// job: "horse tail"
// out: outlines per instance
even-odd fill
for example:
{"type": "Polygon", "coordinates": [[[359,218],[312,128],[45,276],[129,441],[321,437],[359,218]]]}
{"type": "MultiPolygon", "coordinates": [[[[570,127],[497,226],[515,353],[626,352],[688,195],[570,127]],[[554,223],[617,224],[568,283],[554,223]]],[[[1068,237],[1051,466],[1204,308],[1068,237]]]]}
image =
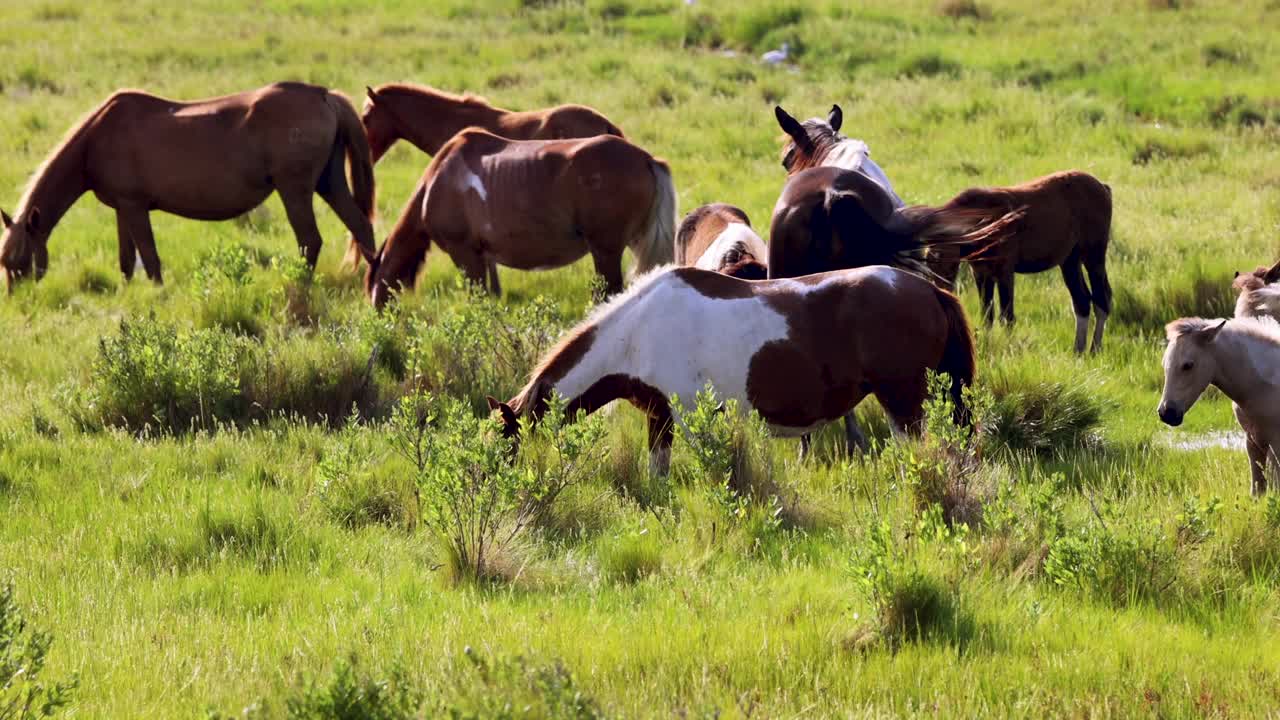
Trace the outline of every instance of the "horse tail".
{"type": "Polygon", "coordinates": [[[649,213],[645,228],[638,242],[631,247],[637,258],[636,274],[646,272],[655,267],[674,262],[677,202],[675,190],[669,167],[664,161],[650,157],[649,167],[654,179],[655,187],[655,198],[649,213]]]}
{"type": "MultiPolygon", "coordinates": [[[[354,106],[345,96],[331,91],[328,96],[329,103],[336,114],[338,122],[338,138],[345,148],[350,168],[351,189],[359,210],[372,224],[375,213],[375,196],[376,190],[370,146],[363,123],[354,106]]],[[[357,267],[362,256],[367,260],[373,257],[375,247],[362,248],[358,236],[353,233],[350,239],[345,261],[351,267],[357,267]]]]}
{"type": "Polygon", "coordinates": [[[934,248],[949,251],[948,255],[962,261],[977,262],[988,261],[1001,257],[1009,241],[1015,238],[1022,228],[1022,220],[1028,211],[1025,205],[1004,209],[994,209],[990,207],[969,207],[958,205],[954,201],[940,207],[910,207],[899,211],[915,228],[915,239],[918,249],[934,248]]]}
{"type": "Polygon", "coordinates": [[[951,395],[955,410],[954,420],[957,424],[967,426],[972,425],[973,419],[964,399],[963,390],[973,382],[976,372],[974,342],[970,325],[962,305],[956,296],[945,290],[935,287],[934,291],[947,322],[947,334],[941,360],[935,369],[939,373],[949,374],[951,381],[951,395]]]}

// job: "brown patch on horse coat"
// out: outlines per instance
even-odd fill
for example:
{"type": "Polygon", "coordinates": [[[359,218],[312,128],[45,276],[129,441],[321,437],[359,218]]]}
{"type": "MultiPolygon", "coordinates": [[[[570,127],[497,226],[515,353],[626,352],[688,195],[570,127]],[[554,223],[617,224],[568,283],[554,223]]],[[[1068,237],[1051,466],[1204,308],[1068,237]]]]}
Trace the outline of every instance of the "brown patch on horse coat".
{"type": "Polygon", "coordinates": [[[676,243],[675,262],[682,265],[693,265],[728,226],[733,223],[739,223],[751,227],[750,220],[744,211],[737,207],[726,203],[711,203],[699,207],[688,213],[679,226],[676,233],[676,243]]]}

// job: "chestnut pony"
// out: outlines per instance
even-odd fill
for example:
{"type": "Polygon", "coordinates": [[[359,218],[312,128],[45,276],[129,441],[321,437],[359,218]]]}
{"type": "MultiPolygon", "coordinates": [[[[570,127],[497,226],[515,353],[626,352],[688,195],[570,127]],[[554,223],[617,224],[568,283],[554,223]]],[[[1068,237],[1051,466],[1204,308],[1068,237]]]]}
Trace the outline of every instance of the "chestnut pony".
{"type": "Polygon", "coordinates": [[[137,257],[153,281],[163,281],[149,215],[155,209],[198,220],[226,220],[242,214],[261,204],[273,191],[278,191],[306,262],[314,268],[322,243],[312,206],[312,195],[320,194],[352,233],[349,260],[371,259],[375,250],[372,223],[375,187],[369,148],[358,114],[346,97],[325,88],[298,83],[279,83],[253,91],[189,103],[173,101],[138,91],[117,91],[78,123],[34,174],[12,217],[3,214],[4,231],[0,259],[9,282],[32,273],[41,278],[48,267],[47,240],[52,229],[80,196],[89,191],[116,213],[121,273],[131,279],[137,257]],[[351,187],[347,182],[344,161],[351,163],[351,187]]]}
{"type": "Polygon", "coordinates": [[[866,395],[875,394],[899,431],[919,431],[930,370],[949,374],[959,422],[968,422],[961,390],[973,380],[975,369],[973,341],[963,308],[954,296],[918,276],[882,265],[781,280],[746,281],[697,268],[662,268],[636,281],[627,292],[596,310],[542,359],[524,389],[506,404],[490,399],[490,406],[500,412],[508,437],[516,434],[520,416],[540,417],[553,390],[567,399],[569,412],[593,412],[619,398],[630,402],[648,415],[650,463],[654,470],[665,473],[669,468],[673,418],[669,398],[676,395],[685,409],[694,407],[696,393],[710,383],[723,399],[735,398],[741,411],[756,410],[776,434],[797,435],[851,412],[866,395]]]}
{"type": "MultiPolygon", "coordinates": [[[[1097,312],[1090,352],[1101,350],[1105,323],[1110,312],[1112,295],[1106,265],[1106,254],[1110,238],[1112,203],[1110,187],[1091,175],[1080,171],[1063,171],[1010,187],[974,188],[962,192],[943,207],[987,212],[992,220],[1018,207],[1026,209],[1017,231],[1004,241],[999,255],[970,262],[981,299],[985,325],[992,325],[994,309],[993,294],[998,289],[1002,322],[1014,324],[1014,273],[1036,273],[1059,267],[1069,291],[1076,320],[1075,352],[1084,353],[1091,306],[1097,312]]],[[[931,263],[948,288],[954,284],[959,264],[946,247],[936,251],[937,261],[931,263]]]]}
{"type": "Polygon", "coordinates": [[[634,252],[640,273],[673,260],[676,195],[667,163],[621,138],[609,135],[573,140],[513,141],[474,127],[457,134],[436,154],[370,269],[366,283],[374,305],[381,308],[396,287],[411,287],[432,243],[438,244],[471,281],[500,295],[497,264],[528,270],[561,267],[590,254],[611,295],[623,288],[622,257],[627,246],[634,252]]]}
{"type": "Polygon", "coordinates": [[[740,208],[722,203],[713,203],[699,207],[687,215],[676,232],[676,262],[682,265],[692,265],[700,269],[715,271],[742,279],[755,280],[767,278],[768,248],[752,228],[747,215],[740,208]]]}
{"type": "Polygon", "coordinates": [[[480,127],[500,136],[517,140],[582,138],[605,134],[623,137],[622,131],[596,110],[582,105],[564,105],[533,111],[513,111],[495,107],[478,97],[453,95],[422,85],[395,83],[368,89],[362,119],[368,136],[374,163],[398,140],[405,139],[429,155],[435,155],[454,134],[468,127],[480,127]]]}

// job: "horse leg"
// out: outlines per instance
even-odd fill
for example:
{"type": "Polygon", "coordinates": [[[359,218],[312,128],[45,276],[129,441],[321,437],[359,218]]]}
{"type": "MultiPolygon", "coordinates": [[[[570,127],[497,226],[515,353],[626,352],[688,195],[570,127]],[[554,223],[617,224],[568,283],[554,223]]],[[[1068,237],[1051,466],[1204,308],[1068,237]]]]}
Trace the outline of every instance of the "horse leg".
{"type": "Polygon", "coordinates": [[[595,250],[591,250],[595,271],[606,281],[606,296],[613,296],[623,291],[623,278],[621,266],[622,252],[618,251],[595,250]]]}
{"type": "Polygon", "coordinates": [[[664,476],[669,474],[673,439],[673,424],[669,408],[655,408],[650,409],[648,419],[648,444],[650,455],[650,474],[664,476]]]}
{"type": "Polygon", "coordinates": [[[993,276],[988,272],[978,270],[975,266],[974,271],[975,284],[978,290],[982,307],[984,327],[990,328],[994,321],[994,299],[995,281],[993,276]]]}
{"type": "Polygon", "coordinates": [[[811,450],[811,436],[808,432],[800,436],[800,444],[799,459],[802,463],[807,458],[811,450]]]}
{"type": "Polygon", "coordinates": [[[1015,271],[1010,268],[1001,273],[997,281],[997,288],[1000,302],[1001,320],[1004,324],[1011,326],[1015,324],[1014,301],[1014,287],[1015,271]]]}
{"type": "Polygon", "coordinates": [[[311,188],[301,190],[277,188],[289,222],[294,231],[299,248],[309,268],[314,271],[322,245],[322,239],[315,220],[311,188]]]}
{"type": "Polygon", "coordinates": [[[455,264],[463,273],[469,282],[478,287],[487,289],[490,294],[497,296],[500,291],[496,284],[490,286],[486,283],[489,263],[468,236],[451,236],[442,240],[438,244],[445,249],[455,264]]]}
{"type": "Polygon", "coordinates": [[[372,255],[377,251],[372,222],[359,208],[349,186],[345,172],[345,158],[340,146],[335,146],[335,150],[331,155],[325,174],[316,190],[352,234],[358,245],[372,255]]]}
{"type": "MultiPolygon", "coordinates": [[[[124,248],[128,246],[136,249],[136,254],[141,260],[147,276],[157,284],[163,284],[161,265],[156,248],[148,211],[141,207],[119,207],[116,212],[122,266],[124,262],[124,248]]],[[[132,271],[125,275],[130,276],[132,271]]]]}
{"type": "Polygon", "coordinates": [[[135,246],[131,239],[123,232],[118,232],[119,256],[119,267],[126,281],[131,281],[136,268],[139,263],[139,257],[135,246]]]}
{"type": "Polygon", "coordinates": [[[1092,301],[1096,311],[1096,323],[1092,342],[1091,351],[1095,353],[1100,351],[1102,347],[1102,340],[1105,324],[1111,310],[1111,302],[1112,294],[1105,263],[1105,255],[1098,257],[1085,256],[1085,265],[1092,290],[1092,301]]]}
{"type": "Polygon", "coordinates": [[[923,375],[918,378],[882,383],[873,388],[873,393],[889,416],[895,435],[916,434],[921,430],[924,413],[924,403],[927,393],[927,385],[923,375]]]}
{"type": "Polygon", "coordinates": [[[852,457],[860,453],[866,453],[870,448],[869,442],[858,424],[855,412],[852,409],[843,416],[846,438],[846,446],[849,456],[852,457]]]}
{"type": "Polygon", "coordinates": [[[488,260],[488,287],[491,293],[499,297],[501,296],[501,289],[499,279],[498,269],[496,261],[488,260]]]}
{"type": "Polygon", "coordinates": [[[1251,491],[1254,496],[1260,496],[1266,493],[1267,487],[1266,472],[1270,454],[1266,446],[1251,433],[1246,433],[1246,447],[1251,469],[1251,491]]]}
{"type": "Polygon", "coordinates": [[[1084,353],[1090,310],[1090,294],[1083,275],[1079,250],[1073,250],[1061,266],[1061,272],[1065,283],[1070,293],[1076,321],[1076,331],[1074,349],[1077,354],[1084,353]]]}

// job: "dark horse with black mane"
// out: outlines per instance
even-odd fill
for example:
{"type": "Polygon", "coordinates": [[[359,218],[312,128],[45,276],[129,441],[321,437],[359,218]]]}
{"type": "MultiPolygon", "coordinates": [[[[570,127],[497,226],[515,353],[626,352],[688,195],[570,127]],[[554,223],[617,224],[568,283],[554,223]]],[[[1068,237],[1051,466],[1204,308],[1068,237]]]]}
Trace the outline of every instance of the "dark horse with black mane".
{"type": "MultiPolygon", "coordinates": [[[[1023,210],[1017,207],[993,216],[988,210],[954,206],[905,206],[893,190],[883,172],[870,158],[866,143],[839,135],[843,111],[835,104],[826,120],[814,118],[801,123],[780,107],[774,108],[777,121],[790,139],[783,148],[782,163],[789,176],[772,215],[768,268],[769,278],[793,277],[841,269],[880,265],[898,267],[927,277],[933,275],[925,263],[924,253],[930,247],[946,247],[961,257],[983,256],[998,247],[1015,230],[1023,210]]],[[[849,450],[868,446],[852,415],[844,417],[849,450]]]]}

